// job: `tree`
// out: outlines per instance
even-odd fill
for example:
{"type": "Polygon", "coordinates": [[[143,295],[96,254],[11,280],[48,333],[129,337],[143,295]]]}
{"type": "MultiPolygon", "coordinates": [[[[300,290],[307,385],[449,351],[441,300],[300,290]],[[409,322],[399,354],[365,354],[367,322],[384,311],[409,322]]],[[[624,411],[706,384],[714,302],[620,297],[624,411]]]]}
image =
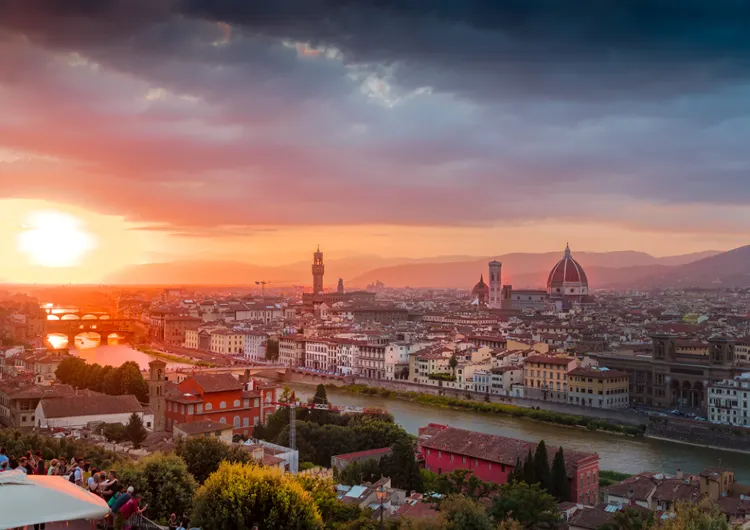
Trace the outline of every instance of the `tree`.
{"type": "Polygon", "coordinates": [[[408,492],[414,491],[423,492],[424,490],[419,466],[416,460],[414,446],[413,442],[408,437],[400,437],[392,447],[392,453],[384,457],[380,463],[384,474],[391,479],[393,487],[405,490],[408,492]]]}
{"type": "Polygon", "coordinates": [[[453,376],[455,377],[456,367],[457,369],[458,361],[456,356],[455,351],[451,354],[451,356],[449,360],[449,367],[451,368],[453,376]]]}
{"type": "Polygon", "coordinates": [[[510,518],[514,519],[527,529],[550,528],[560,520],[555,499],[537,484],[532,485],[522,482],[516,482],[502,485],[498,494],[493,500],[490,513],[494,520],[498,523],[510,518]]]}
{"type": "Polygon", "coordinates": [[[336,494],[335,486],[332,480],[314,476],[298,475],[297,480],[306,491],[310,493],[327,529],[338,529],[343,528],[360,530],[367,528],[366,523],[373,522],[368,511],[363,510],[355,505],[345,504],[339,501],[336,494]]]}
{"type": "Polygon", "coordinates": [[[313,399],[313,404],[329,404],[325,387],[323,384],[318,384],[313,399]]]}
{"type": "Polygon", "coordinates": [[[555,455],[552,466],[551,474],[552,484],[552,488],[550,492],[558,501],[565,501],[569,499],[570,493],[569,482],[566,469],[563,451],[563,447],[560,447],[555,455]]]}
{"type": "Polygon", "coordinates": [[[485,482],[480,479],[469,470],[459,469],[448,473],[444,473],[434,478],[434,492],[444,496],[455,494],[461,494],[473,500],[488,499],[495,495],[500,487],[497,484],[485,482]]]}
{"type": "MultiPolygon", "coordinates": [[[[329,411],[312,409],[309,415],[310,421],[321,424],[329,423],[331,414],[329,411]]],[[[325,405],[329,404],[325,387],[323,384],[319,384],[316,389],[312,402],[316,405],[320,404],[325,405]]]]}
{"type": "Polygon", "coordinates": [[[126,439],[127,435],[125,426],[120,423],[112,423],[104,425],[102,432],[106,440],[112,443],[119,443],[126,439]]]}
{"type": "Polygon", "coordinates": [[[536,475],[535,468],[533,460],[533,456],[530,447],[523,466],[522,479],[524,483],[530,484],[534,484],[538,482],[536,475]]]}
{"type": "Polygon", "coordinates": [[[338,482],[348,485],[358,485],[364,482],[374,482],[380,479],[383,475],[383,469],[380,462],[374,459],[368,459],[361,462],[353,462],[337,473],[337,478],[338,482]]]}
{"type": "Polygon", "coordinates": [[[142,418],[136,413],[132,413],[129,419],[128,423],[125,427],[125,433],[128,440],[132,442],[135,449],[140,448],[141,444],[146,438],[148,436],[148,432],[144,426],[142,418]]]}
{"type": "Polygon", "coordinates": [[[541,440],[537,446],[533,461],[535,480],[541,484],[542,488],[551,493],[552,487],[552,478],[545,441],[541,440]]]}
{"type": "Polygon", "coordinates": [[[154,453],[155,454],[144,457],[120,470],[119,479],[122,484],[134,487],[136,492],[141,493],[144,498],[144,504],[148,504],[147,516],[154,521],[165,524],[171,513],[181,514],[191,510],[193,496],[197,485],[194,478],[188,471],[185,462],[179,457],[173,454],[154,453]]]}
{"type": "Polygon", "coordinates": [[[175,451],[186,463],[188,471],[193,475],[198,482],[202,484],[213,472],[217,471],[222,461],[237,462],[248,462],[252,460],[251,455],[241,447],[231,447],[219,439],[208,437],[198,437],[194,438],[179,438],[175,443],[175,451]]]}
{"type": "Polygon", "coordinates": [[[655,528],[659,530],[728,530],[730,527],[726,517],[716,505],[704,505],[688,503],[677,504],[674,517],[660,520],[655,528]]]}
{"type": "Polygon", "coordinates": [[[492,522],[483,507],[476,502],[462,495],[453,495],[448,497],[440,503],[440,510],[445,520],[444,530],[493,530],[492,522]]]}
{"type": "Polygon", "coordinates": [[[233,464],[224,462],[206,481],[197,491],[194,498],[192,525],[205,528],[249,530],[256,524],[262,522],[264,528],[272,528],[278,530],[322,530],[324,526],[321,516],[311,493],[305,490],[299,482],[289,475],[283,475],[279,469],[264,468],[249,464],[233,464]]]}
{"type": "Polygon", "coordinates": [[[597,530],[644,530],[650,528],[654,525],[654,516],[653,512],[645,510],[638,510],[627,506],[625,509],[614,513],[612,522],[603,525],[597,530]]]}

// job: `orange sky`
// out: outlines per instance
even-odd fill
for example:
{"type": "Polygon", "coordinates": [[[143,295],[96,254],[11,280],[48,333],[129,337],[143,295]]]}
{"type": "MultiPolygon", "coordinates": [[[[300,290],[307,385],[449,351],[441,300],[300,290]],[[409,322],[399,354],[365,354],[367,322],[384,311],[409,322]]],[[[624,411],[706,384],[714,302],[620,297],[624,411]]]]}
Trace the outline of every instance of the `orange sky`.
{"type": "Polygon", "coordinates": [[[649,231],[639,231],[594,223],[531,223],[516,226],[472,227],[428,227],[369,225],[356,226],[262,227],[254,234],[231,235],[232,228],[224,229],[228,234],[200,237],[170,234],[166,231],[140,230],[138,226],[117,216],[98,214],[73,206],[36,200],[0,199],[0,242],[5,258],[0,265],[0,277],[3,281],[26,283],[96,283],[123,266],[141,263],[184,259],[245,261],[261,265],[280,265],[308,259],[312,248],[319,243],[330,259],[356,254],[370,253],[388,257],[426,257],[444,255],[486,256],[514,252],[539,252],[559,250],[569,239],[576,250],[599,251],[638,249],[660,256],[712,249],[728,249],[742,244],[742,236],[718,237],[714,234],[671,234],[649,231]],[[78,256],[72,256],[75,263],[54,263],[56,258],[33,246],[45,243],[43,239],[24,243],[24,234],[36,228],[29,224],[40,212],[66,215],[78,222],[71,234],[51,232],[54,237],[69,238],[58,258],[68,257],[68,246],[78,246],[81,240],[74,232],[83,233],[88,243],[78,256]]]}

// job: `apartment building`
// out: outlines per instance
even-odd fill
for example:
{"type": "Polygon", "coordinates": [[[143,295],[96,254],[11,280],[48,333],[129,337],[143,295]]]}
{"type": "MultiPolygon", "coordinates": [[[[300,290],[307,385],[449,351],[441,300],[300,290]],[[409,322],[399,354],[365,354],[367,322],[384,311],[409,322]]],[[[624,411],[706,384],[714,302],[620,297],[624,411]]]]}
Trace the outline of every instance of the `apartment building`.
{"type": "Polygon", "coordinates": [[[708,387],[708,419],[713,422],[745,427],[750,426],[750,371],[732,379],[714,383],[708,387]]]}
{"type": "Polygon", "coordinates": [[[569,386],[568,391],[568,403],[588,407],[604,409],[621,409],[629,407],[629,376],[626,372],[604,368],[590,367],[576,367],[568,373],[569,386]]]}

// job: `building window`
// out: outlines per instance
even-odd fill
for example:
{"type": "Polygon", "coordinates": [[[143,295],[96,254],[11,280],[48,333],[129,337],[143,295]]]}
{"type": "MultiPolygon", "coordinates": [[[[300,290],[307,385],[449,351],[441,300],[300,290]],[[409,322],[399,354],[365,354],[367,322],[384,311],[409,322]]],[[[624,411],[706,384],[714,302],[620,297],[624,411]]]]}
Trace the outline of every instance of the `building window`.
{"type": "Polygon", "coordinates": [[[203,406],[202,404],[198,404],[197,407],[197,413],[199,413],[199,414],[203,412],[203,406]]]}
{"type": "Polygon", "coordinates": [[[241,420],[239,416],[235,416],[233,419],[233,422],[234,428],[240,428],[241,426],[241,420]]]}
{"type": "Polygon", "coordinates": [[[188,415],[193,415],[194,413],[194,405],[188,405],[188,415]]]}
{"type": "Polygon", "coordinates": [[[248,427],[249,425],[249,418],[245,417],[244,419],[243,417],[243,427],[248,427]]]}
{"type": "Polygon", "coordinates": [[[225,409],[227,406],[225,401],[221,401],[219,405],[220,407],[220,409],[225,409]]]}
{"type": "Polygon", "coordinates": [[[225,424],[227,423],[225,417],[221,417],[219,420],[220,423],[225,424]]]}
{"type": "Polygon", "coordinates": [[[236,409],[237,408],[241,406],[241,401],[239,400],[235,400],[233,405],[236,409]]]}
{"type": "Polygon", "coordinates": [[[210,403],[206,403],[205,406],[205,410],[208,411],[212,410],[212,404],[210,403]]]}

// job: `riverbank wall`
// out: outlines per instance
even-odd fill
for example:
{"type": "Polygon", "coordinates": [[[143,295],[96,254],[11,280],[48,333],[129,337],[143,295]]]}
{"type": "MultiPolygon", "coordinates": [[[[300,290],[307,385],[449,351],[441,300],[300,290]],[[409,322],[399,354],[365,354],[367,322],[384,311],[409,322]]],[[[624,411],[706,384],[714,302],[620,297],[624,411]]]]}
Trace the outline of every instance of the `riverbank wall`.
{"type": "MultiPolygon", "coordinates": [[[[405,381],[396,381],[374,380],[363,378],[356,378],[354,384],[376,387],[399,392],[418,392],[424,394],[462,399],[469,397],[474,401],[511,405],[526,408],[538,408],[551,412],[597,419],[630,426],[640,426],[648,424],[648,418],[641,414],[626,410],[612,410],[588,408],[558,402],[508,396],[502,396],[422,385],[405,381]]],[[[345,383],[335,386],[344,386],[345,383]]]]}
{"type": "Polygon", "coordinates": [[[745,453],[750,453],[750,429],[732,429],[703,422],[699,423],[677,419],[654,419],[649,424],[644,434],[648,438],[672,441],[689,445],[713,448],[745,453]]]}

